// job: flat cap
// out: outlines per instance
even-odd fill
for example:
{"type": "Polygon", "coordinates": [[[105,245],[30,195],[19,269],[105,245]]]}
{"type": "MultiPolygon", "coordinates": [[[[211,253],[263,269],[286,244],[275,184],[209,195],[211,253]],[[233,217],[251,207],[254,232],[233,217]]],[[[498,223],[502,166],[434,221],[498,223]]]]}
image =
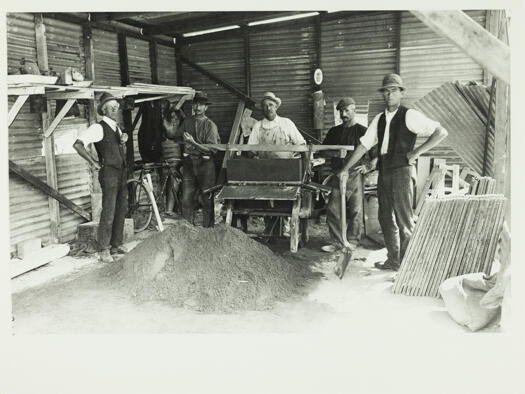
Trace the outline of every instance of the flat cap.
{"type": "Polygon", "coordinates": [[[356,104],[353,98],[349,97],[343,97],[338,103],[336,107],[337,110],[340,110],[350,105],[354,105],[356,104]]]}

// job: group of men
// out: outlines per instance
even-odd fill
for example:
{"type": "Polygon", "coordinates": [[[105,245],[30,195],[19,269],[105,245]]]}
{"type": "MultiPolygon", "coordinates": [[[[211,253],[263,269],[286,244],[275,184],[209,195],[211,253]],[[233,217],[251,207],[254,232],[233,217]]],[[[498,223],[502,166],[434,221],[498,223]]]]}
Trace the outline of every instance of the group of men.
{"type": "MultiPolygon", "coordinates": [[[[387,261],[375,264],[378,269],[398,269],[414,227],[413,202],[413,191],[415,176],[414,162],[418,157],[439,143],[448,133],[438,123],[429,119],[419,112],[401,105],[405,89],[400,76],[396,74],[387,74],[379,90],[385,101],[386,110],[376,116],[367,128],[356,122],[355,101],[349,97],[342,99],[336,107],[341,116],[342,124],[330,129],[323,143],[330,145],[352,145],[356,149],[344,159],[332,158],[331,163],[334,175],[331,181],[332,192],[327,207],[327,222],[333,243],[322,248],[330,252],[344,247],[343,231],[347,231],[348,242],[355,246],[359,243],[362,220],[363,192],[362,175],[378,167],[378,184],[379,219],[387,250],[387,261]],[[341,212],[340,179],[348,175],[346,196],[348,212],[348,229],[342,229],[340,223],[341,212]],[[416,148],[417,136],[428,138],[416,148]]],[[[117,126],[118,99],[104,92],[96,109],[103,119],[80,133],[73,147],[98,173],[102,191],[102,210],[98,232],[98,239],[101,261],[112,262],[111,254],[122,253],[122,236],[126,206],[126,162],[123,147],[128,137],[117,126]],[[97,162],[85,148],[90,143],[94,144],[99,158],[97,162]]],[[[205,115],[210,103],[205,92],[197,92],[193,100],[193,115],[185,118],[177,128],[176,135],[185,142],[183,154],[183,186],[182,213],[184,218],[192,223],[194,219],[195,195],[198,194],[203,213],[203,226],[210,227],[214,225],[214,203],[212,197],[201,193],[216,184],[216,171],[214,161],[215,150],[205,145],[221,143],[216,124],[205,115]]],[[[305,139],[291,120],[276,114],[282,100],[271,92],[266,92],[261,99],[263,119],[255,123],[248,139],[247,144],[280,145],[297,145],[306,144],[305,139]]],[[[293,152],[257,152],[259,158],[293,158],[293,152]]]]}

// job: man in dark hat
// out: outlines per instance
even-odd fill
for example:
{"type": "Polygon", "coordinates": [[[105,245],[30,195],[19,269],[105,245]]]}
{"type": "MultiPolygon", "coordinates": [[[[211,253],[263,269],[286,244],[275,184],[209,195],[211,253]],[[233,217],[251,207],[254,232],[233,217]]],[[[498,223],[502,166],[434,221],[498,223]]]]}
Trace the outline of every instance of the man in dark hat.
{"type": "MultiPolygon", "coordinates": [[[[373,149],[360,159],[357,166],[350,171],[347,183],[346,197],[347,217],[347,240],[356,246],[359,242],[362,226],[363,188],[362,175],[374,169],[377,161],[373,149]]],[[[331,128],[323,142],[324,145],[349,145],[355,148],[359,145],[359,139],[366,133],[366,127],[356,122],[356,102],[350,97],[344,97],[338,103],[336,108],[339,112],[342,124],[331,128]]],[[[341,224],[341,198],[339,180],[338,176],[333,176],[329,184],[332,189],[328,203],[326,207],[327,213],[327,222],[332,243],[321,248],[324,252],[335,252],[343,247],[343,243],[341,224]]],[[[341,169],[345,160],[339,157],[340,152],[326,151],[322,155],[331,157],[330,164],[331,169],[335,174],[341,169]]]]}
{"type": "Polygon", "coordinates": [[[183,158],[183,182],[182,213],[184,218],[193,224],[194,222],[194,206],[195,194],[199,193],[199,199],[202,205],[203,213],[203,227],[212,227],[214,224],[214,206],[213,195],[204,195],[201,191],[214,186],[216,182],[216,175],[214,159],[214,150],[203,146],[202,144],[220,144],[220,139],[218,129],[215,123],[205,115],[206,111],[211,103],[208,100],[208,95],[204,92],[196,92],[192,103],[193,115],[184,119],[182,124],[180,130],[186,143],[184,147],[183,158]]]}
{"type": "Polygon", "coordinates": [[[124,222],[127,209],[127,188],[125,187],[127,178],[125,153],[124,148],[128,135],[123,133],[117,125],[118,113],[120,105],[116,97],[108,93],[102,93],[97,110],[102,119],[88,128],[79,132],[78,137],[73,146],[80,156],[86,160],[90,166],[98,171],[98,176],[102,191],[102,208],[98,231],[98,241],[100,252],[100,260],[104,262],[113,262],[112,254],[126,253],[122,247],[124,222]],[[90,143],[94,144],[98,157],[98,162],[93,158],[85,148],[90,143]]]}
{"type": "Polygon", "coordinates": [[[377,144],[379,152],[379,168],[378,185],[379,219],[387,250],[387,260],[382,263],[376,263],[375,266],[380,269],[398,270],[414,228],[413,199],[413,190],[415,182],[415,169],[414,165],[418,157],[434,147],[449,134],[439,123],[428,118],[420,112],[414,109],[409,109],[401,104],[405,89],[401,77],[396,74],[389,74],[384,77],[382,87],[378,90],[382,93],[386,107],[385,111],[377,115],[370,124],[364,136],[360,138],[361,143],[347,160],[338,174],[339,177],[354,166],[368,150],[377,144]],[[427,137],[424,143],[415,148],[416,139],[418,137],[427,137]]]}

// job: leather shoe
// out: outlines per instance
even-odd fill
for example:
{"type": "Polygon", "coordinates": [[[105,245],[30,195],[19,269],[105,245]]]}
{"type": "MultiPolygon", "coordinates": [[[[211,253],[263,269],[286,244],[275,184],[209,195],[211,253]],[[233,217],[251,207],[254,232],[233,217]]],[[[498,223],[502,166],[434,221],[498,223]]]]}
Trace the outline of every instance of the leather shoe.
{"type": "Polygon", "coordinates": [[[100,252],[99,253],[99,260],[104,263],[113,263],[114,261],[113,257],[111,255],[109,250],[107,249],[105,249],[100,252]]]}
{"type": "Polygon", "coordinates": [[[333,253],[341,249],[335,245],[331,244],[328,245],[325,245],[321,247],[321,250],[328,253],[333,253]]]}
{"type": "Polygon", "coordinates": [[[126,250],[120,246],[118,247],[111,247],[110,252],[111,255],[120,254],[126,254],[127,252],[127,250],[126,250]]]}
{"type": "Polygon", "coordinates": [[[374,264],[375,268],[382,270],[387,270],[398,271],[399,269],[399,265],[394,263],[389,260],[384,261],[383,263],[377,262],[374,264]]]}

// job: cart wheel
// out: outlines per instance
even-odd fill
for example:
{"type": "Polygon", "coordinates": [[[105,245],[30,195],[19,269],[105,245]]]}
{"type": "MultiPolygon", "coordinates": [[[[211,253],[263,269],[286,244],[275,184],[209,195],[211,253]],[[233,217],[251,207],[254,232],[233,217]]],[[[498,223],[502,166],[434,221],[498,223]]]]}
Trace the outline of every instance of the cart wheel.
{"type": "Polygon", "coordinates": [[[131,191],[128,203],[128,212],[127,216],[134,220],[134,232],[140,232],[147,228],[151,221],[153,212],[152,205],[145,187],[142,183],[135,179],[131,179],[126,182],[131,191]]]}

